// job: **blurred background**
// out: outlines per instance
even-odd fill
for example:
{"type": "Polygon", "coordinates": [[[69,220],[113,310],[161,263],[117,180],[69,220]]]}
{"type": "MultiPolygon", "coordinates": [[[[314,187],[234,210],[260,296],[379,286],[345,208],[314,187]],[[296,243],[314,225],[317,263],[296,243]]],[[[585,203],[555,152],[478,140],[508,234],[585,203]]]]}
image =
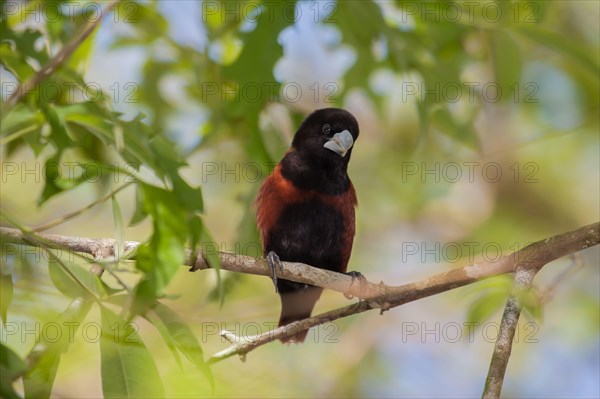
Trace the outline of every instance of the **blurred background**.
{"type": "MultiPolygon", "coordinates": [[[[600,3],[588,1],[425,2],[411,1],[226,2],[178,1],[123,2],[101,24],[71,65],[95,94],[99,89],[122,120],[141,119],[164,137],[187,164],[179,171],[189,186],[201,186],[204,203],[203,223],[221,251],[260,256],[252,203],[261,182],[288,147],[299,123],[310,110],[341,106],[356,115],[361,130],[348,171],[358,194],[357,231],[349,269],[361,271],[370,281],[400,285],[482,259],[493,260],[540,239],[598,221],[600,217],[599,76],[600,3]]],[[[234,356],[213,366],[214,390],[199,371],[185,362],[180,368],[154,327],[141,317],[135,319],[170,397],[473,397],[481,394],[511,279],[503,276],[395,308],[380,316],[375,310],[312,329],[305,344],[286,346],[276,342],[251,352],[244,363],[234,356]]],[[[535,280],[535,301],[522,316],[503,390],[504,397],[568,397],[587,398],[600,397],[600,253],[597,246],[546,266],[535,280]]],[[[190,274],[183,266],[166,289],[162,300],[186,321],[208,356],[229,346],[217,333],[224,328],[245,336],[267,331],[278,319],[279,300],[268,278],[221,272],[224,303],[219,302],[216,274],[209,270],[190,274]]],[[[113,181],[85,182],[44,197],[43,161],[55,153],[51,145],[35,150],[25,134],[2,145],[2,211],[26,226],[38,226],[90,203],[125,182],[123,176],[113,181]]],[[[15,290],[7,318],[22,328],[51,320],[69,304],[48,278],[47,260],[32,251],[25,263],[3,255],[3,274],[11,274],[15,290]]],[[[59,2],[59,19],[50,19],[44,2],[13,2],[18,8],[5,8],[4,24],[14,30],[37,29],[51,54],[75,33],[82,17],[96,11],[97,2],[59,2]]],[[[53,397],[101,397],[99,346],[80,336],[62,357],[53,391],[53,397]]],[[[151,218],[119,232],[113,219],[115,207],[109,200],[48,231],[67,235],[147,240],[153,229],[151,218]]],[[[4,335],[1,340],[23,358],[31,350],[36,334],[4,335]]],[[[131,185],[117,195],[123,220],[129,221],[136,211],[136,187],[131,185]]],[[[341,294],[326,291],[314,310],[316,314],[349,304],[341,294]]],[[[116,145],[94,144],[106,164],[124,164],[116,145]]],[[[6,101],[19,77],[2,63],[2,99],[6,101]]],[[[62,163],[90,158],[75,150],[62,153],[62,163]]],[[[144,165],[134,174],[148,181],[159,180],[144,165]]],[[[135,273],[123,272],[122,279],[132,286],[139,278],[135,273]]],[[[86,321],[98,320],[98,310],[92,309],[86,321]]],[[[104,277],[109,285],[116,286],[111,276],[104,277]]]]}

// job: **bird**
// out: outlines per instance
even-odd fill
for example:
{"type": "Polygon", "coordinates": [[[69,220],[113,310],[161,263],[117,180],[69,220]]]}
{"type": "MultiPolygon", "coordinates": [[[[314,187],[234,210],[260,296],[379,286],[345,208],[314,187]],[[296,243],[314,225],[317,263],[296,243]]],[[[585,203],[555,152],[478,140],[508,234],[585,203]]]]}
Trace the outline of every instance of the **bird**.
{"type": "MultiPolygon", "coordinates": [[[[293,138],[291,146],[269,176],[261,184],[255,201],[256,221],[261,240],[263,253],[271,269],[276,292],[280,295],[281,311],[278,326],[284,326],[295,321],[310,317],[323,289],[315,286],[277,278],[276,269],[281,267],[281,261],[300,262],[319,268],[346,274],[355,235],[355,209],[357,205],[357,196],[347,171],[353,148],[359,134],[359,126],[355,117],[348,111],[337,108],[325,108],[316,110],[309,114],[300,125],[293,138]]],[[[287,335],[279,339],[285,343],[300,343],[305,341],[308,330],[292,335],[287,335]]],[[[359,272],[349,272],[353,276],[363,277],[359,272]]]]}

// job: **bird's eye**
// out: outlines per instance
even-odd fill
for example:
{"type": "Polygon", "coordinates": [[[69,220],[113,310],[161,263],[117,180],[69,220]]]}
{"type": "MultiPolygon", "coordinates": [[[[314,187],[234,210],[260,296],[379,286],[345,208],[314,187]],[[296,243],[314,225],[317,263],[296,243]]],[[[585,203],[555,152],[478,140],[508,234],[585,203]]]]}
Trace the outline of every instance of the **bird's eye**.
{"type": "Polygon", "coordinates": [[[322,131],[325,135],[329,135],[331,131],[330,125],[329,124],[325,124],[322,129],[322,131]]]}

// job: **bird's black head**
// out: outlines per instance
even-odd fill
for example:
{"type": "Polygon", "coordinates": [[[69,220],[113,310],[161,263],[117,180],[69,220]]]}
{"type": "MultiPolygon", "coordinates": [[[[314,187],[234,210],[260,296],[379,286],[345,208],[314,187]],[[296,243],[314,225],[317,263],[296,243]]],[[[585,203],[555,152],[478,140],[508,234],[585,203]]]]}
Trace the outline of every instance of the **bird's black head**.
{"type": "Polygon", "coordinates": [[[348,162],[350,158],[353,146],[359,135],[359,126],[354,116],[348,112],[342,109],[332,108],[325,108],[313,112],[303,121],[295,135],[291,146],[297,151],[308,157],[321,159],[323,163],[327,164],[334,163],[341,163],[347,166],[348,162]]]}
{"type": "Polygon", "coordinates": [[[354,144],[359,135],[359,126],[353,115],[342,109],[326,108],[312,112],[301,124],[292,141],[292,151],[288,152],[282,163],[282,173],[299,187],[316,190],[325,193],[333,194],[344,192],[349,185],[349,179],[347,175],[347,168],[354,144]]]}

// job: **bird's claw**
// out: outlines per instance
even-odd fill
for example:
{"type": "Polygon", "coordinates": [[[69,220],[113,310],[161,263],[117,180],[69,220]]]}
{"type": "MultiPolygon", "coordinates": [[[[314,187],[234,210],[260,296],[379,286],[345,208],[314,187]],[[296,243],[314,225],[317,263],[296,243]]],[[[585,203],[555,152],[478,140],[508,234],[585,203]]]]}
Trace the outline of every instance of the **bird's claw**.
{"type": "MultiPolygon", "coordinates": [[[[367,281],[363,274],[357,271],[350,271],[350,272],[345,273],[351,277],[351,282],[350,287],[352,287],[355,281],[355,280],[359,280],[359,282],[362,289],[363,286],[367,281]]],[[[344,295],[346,299],[352,299],[355,297],[353,296],[345,293],[344,295]]],[[[359,297],[359,301],[360,303],[360,299],[359,297]]]]}
{"type": "Polygon", "coordinates": [[[278,282],[277,273],[277,268],[279,268],[281,275],[283,272],[283,265],[278,255],[274,251],[270,251],[266,256],[266,260],[271,270],[272,274],[272,280],[274,284],[275,288],[275,292],[278,293],[278,289],[277,280],[278,282]]]}

